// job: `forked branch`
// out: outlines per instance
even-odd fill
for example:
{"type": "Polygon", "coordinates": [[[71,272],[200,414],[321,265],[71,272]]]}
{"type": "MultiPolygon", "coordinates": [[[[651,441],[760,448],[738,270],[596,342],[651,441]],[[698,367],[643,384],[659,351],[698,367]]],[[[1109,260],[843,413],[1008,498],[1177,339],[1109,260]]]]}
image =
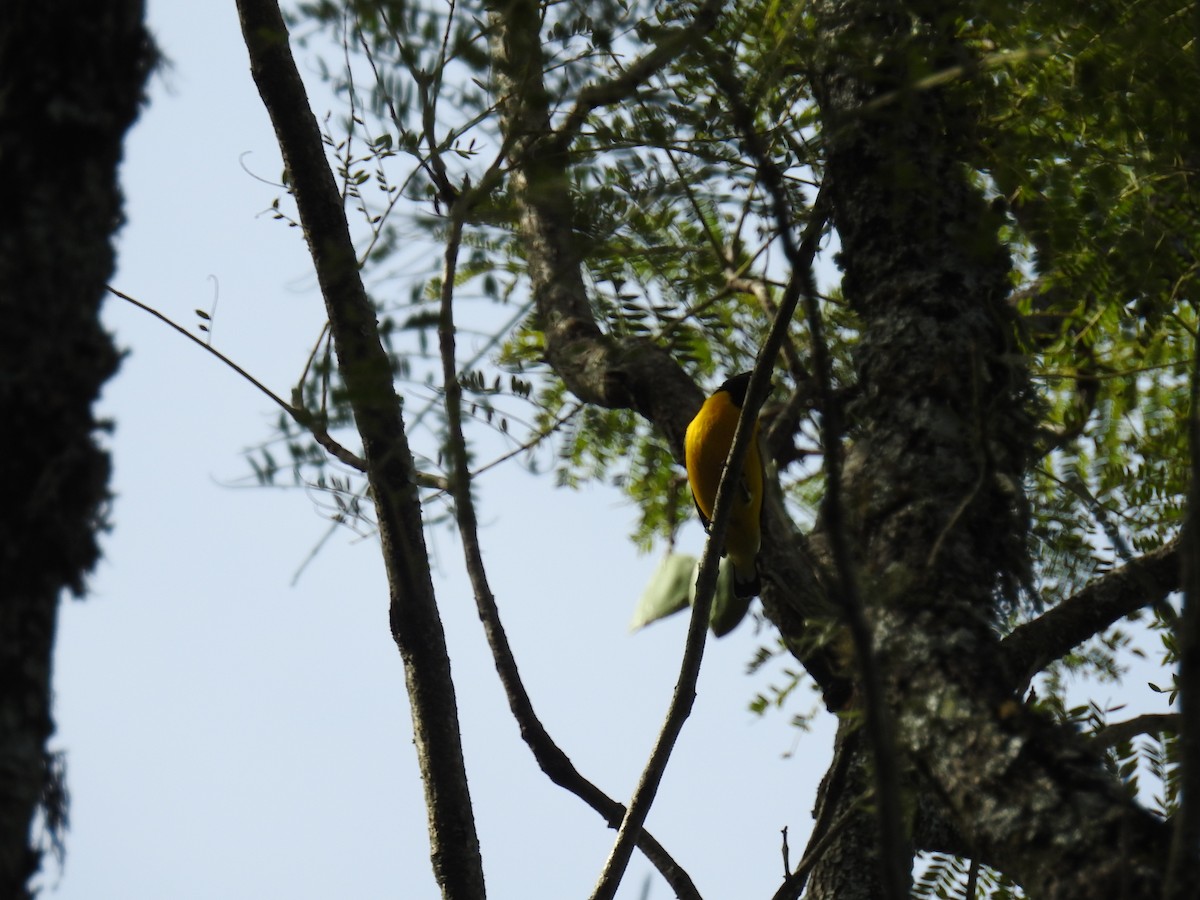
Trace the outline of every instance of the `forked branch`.
{"type": "MultiPolygon", "coordinates": [[[[339,460],[360,472],[366,472],[366,463],[331,437],[326,429],[309,410],[289,404],[231,359],[216,349],[209,343],[199,338],[158,310],[108,285],[109,292],[157,318],[215,357],[256,388],[284,410],[290,418],[311,434],[318,444],[339,460]]],[[[435,487],[442,486],[438,480],[427,476],[422,476],[422,486],[435,487]]]]}

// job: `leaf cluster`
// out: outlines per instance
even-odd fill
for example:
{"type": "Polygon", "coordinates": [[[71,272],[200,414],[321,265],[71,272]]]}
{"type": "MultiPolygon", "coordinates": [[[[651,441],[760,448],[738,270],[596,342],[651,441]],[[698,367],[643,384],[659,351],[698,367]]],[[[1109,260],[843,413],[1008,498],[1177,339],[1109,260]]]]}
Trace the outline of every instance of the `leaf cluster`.
{"type": "MultiPolygon", "coordinates": [[[[985,0],[955,24],[965,51],[962,60],[912,61],[921,79],[970,99],[977,129],[962,161],[991,195],[1015,267],[1013,309],[1022,329],[1011,351],[1025,360],[1035,380],[1042,439],[1027,481],[1032,568],[1025,616],[1068,596],[1115,564],[1173,537],[1181,521],[1187,476],[1188,377],[1198,324],[1194,301],[1200,213],[1195,191],[1198,75],[1189,5],[1177,0],[1132,4],[1004,3],[985,0]]],[[[553,468],[561,486],[602,479],[623,489],[641,514],[633,536],[642,548],[671,537],[690,514],[687,490],[661,437],[630,411],[579,407],[549,367],[508,196],[490,76],[487,14],[481,5],[358,1],[304,3],[297,21],[340,51],[316,55],[347,114],[328,125],[328,147],[350,206],[359,211],[361,256],[398,380],[405,383],[409,425],[428,427],[418,449],[429,472],[439,471],[443,437],[434,342],[447,197],[497,172],[495,186],[468,215],[455,291],[456,323],[469,342],[459,365],[479,461],[516,451],[532,469],[553,468]],[[555,442],[552,456],[534,454],[543,441],[555,442]]],[[[569,150],[573,229],[593,314],[606,334],[647,339],[670,351],[698,382],[709,387],[750,366],[790,272],[778,248],[777,229],[721,84],[738,83],[772,161],[784,174],[797,232],[805,226],[823,174],[822,123],[808,80],[816,35],[805,4],[757,1],[724,12],[715,33],[661,69],[620,104],[596,108],[583,118],[569,150]]],[[[549,127],[562,127],[582,86],[620,78],[685,11],[677,3],[609,0],[544,4],[548,91],[558,99],[549,127]]],[[[811,523],[824,491],[816,440],[820,416],[810,402],[793,415],[780,456],[788,507],[800,522],[811,523]]],[[[825,237],[822,303],[836,389],[852,397],[857,322],[838,296],[837,275],[827,263],[837,240],[825,237]]],[[[1094,640],[1048,676],[1042,689],[1067,719],[1067,675],[1119,678],[1129,647],[1120,627],[1094,640]]],[[[319,348],[299,387],[304,405],[343,430],[349,423],[336,374],[319,348]]],[[[775,377],[779,387],[763,416],[768,426],[807,385],[808,335],[796,322],[775,377]]],[[[281,423],[277,438],[288,447],[294,477],[324,487],[321,454],[281,423]]],[[[761,708],[783,704],[800,680],[785,680],[758,700],[761,708]]],[[[281,467],[264,449],[256,472],[268,482],[281,467]]],[[[1172,623],[1156,617],[1151,626],[1169,641],[1172,623]]]]}

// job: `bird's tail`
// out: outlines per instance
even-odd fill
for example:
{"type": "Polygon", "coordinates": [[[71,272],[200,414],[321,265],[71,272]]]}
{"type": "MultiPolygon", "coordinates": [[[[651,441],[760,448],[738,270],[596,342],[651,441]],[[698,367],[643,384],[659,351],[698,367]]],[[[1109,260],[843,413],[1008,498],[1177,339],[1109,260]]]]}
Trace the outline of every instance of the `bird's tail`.
{"type": "Polygon", "coordinates": [[[755,559],[748,565],[739,565],[735,563],[733,567],[733,585],[734,595],[740,599],[749,599],[760,595],[762,586],[755,559]]]}

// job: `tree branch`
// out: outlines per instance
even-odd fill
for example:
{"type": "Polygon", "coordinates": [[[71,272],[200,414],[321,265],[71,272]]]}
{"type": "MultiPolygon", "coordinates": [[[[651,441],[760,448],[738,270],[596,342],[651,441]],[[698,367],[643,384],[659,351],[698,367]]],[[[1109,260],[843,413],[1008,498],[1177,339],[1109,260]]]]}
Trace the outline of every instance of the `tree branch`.
{"type": "Polygon", "coordinates": [[[1108,725],[1091,736],[1098,747],[1109,749],[1129,741],[1136,737],[1147,734],[1178,733],[1180,726],[1180,718],[1178,714],[1170,713],[1166,714],[1145,714],[1132,719],[1108,725]]]}
{"type": "Polygon", "coordinates": [[[1008,674],[1008,683],[1015,688],[1021,688],[1050,663],[1120,619],[1162,599],[1180,587],[1180,541],[1176,539],[1096,579],[1080,591],[1035,619],[1020,626],[1000,642],[1001,659],[1008,674]]]}
{"type": "Polygon", "coordinates": [[[813,364],[822,402],[821,442],[824,451],[825,493],[821,507],[835,570],[834,598],[847,623],[854,646],[858,674],[864,690],[866,725],[873,753],[885,891],[894,900],[902,900],[908,893],[911,852],[907,852],[899,800],[899,779],[890,712],[862,601],[843,517],[842,484],[842,413],[832,382],[831,365],[811,266],[827,217],[820,194],[801,247],[797,247],[792,236],[793,221],[784,180],[756,128],[752,111],[745,106],[744,94],[729,59],[721,59],[713,68],[714,77],[724,93],[734,120],[772,200],[772,206],[784,252],[792,268],[793,281],[803,295],[806,316],[812,340],[813,364]]]}
{"type": "Polygon", "coordinates": [[[510,182],[519,210],[518,228],[524,247],[532,293],[545,340],[547,361],[579,400],[606,408],[627,408],[638,412],[661,428],[677,458],[681,458],[686,426],[704,398],[668,351],[645,339],[620,340],[604,334],[595,320],[584,285],[567,171],[567,142],[558,139],[550,126],[550,99],[544,82],[539,3],[531,0],[489,4],[495,80],[500,98],[501,127],[513,162],[510,182]]]}
{"type": "Polygon", "coordinates": [[[287,31],[276,0],[238,0],[238,9],[253,76],[272,121],[285,160],[326,308],[340,369],[362,440],[391,594],[390,617],[393,635],[403,660],[418,759],[425,790],[433,871],[445,898],[476,900],[484,895],[483,871],[462,752],[456,700],[444,634],[432,586],[413,461],[388,358],[381,341],[375,310],[363,287],[342,200],[325,156],[320,133],[289,47],[287,31]]]}
{"type": "MultiPolygon", "coordinates": [[[[447,453],[450,486],[458,528],[462,538],[466,567],[491,653],[507,699],[522,736],[544,773],[556,784],[576,795],[600,814],[612,828],[618,827],[627,810],[582,775],[551,737],[536,714],[519,673],[484,567],[473,497],[462,420],[462,389],[457,375],[453,307],[453,292],[464,216],[474,195],[468,193],[452,205],[442,282],[439,335],[448,430],[447,453]]],[[[701,900],[689,875],[648,832],[639,832],[637,845],[682,900],[701,900]]]]}
{"type": "Polygon", "coordinates": [[[699,43],[717,24],[723,0],[706,0],[696,8],[690,24],[666,30],[653,50],[633,62],[616,77],[606,81],[595,82],[582,88],[575,104],[556,134],[555,140],[564,151],[574,139],[587,116],[598,107],[616,105],[626,100],[643,84],[689,49],[699,43]]]}
{"type": "Polygon", "coordinates": [[[769,390],[770,375],[786,334],[799,296],[784,299],[753,370],[716,496],[708,540],[701,558],[696,589],[680,671],[668,713],[593,894],[591,900],[611,900],[620,884],[635,840],[649,812],[671,753],[695,700],[695,692],[717,579],[719,562],[742,468],[756,424],[759,409],[769,390]]]}
{"type": "MultiPolygon", "coordinates": [[[[366,472],[366,462],[336,441],[309,410],[289,404],[235,362],[158,310],[108,285],[109,292],[157,318],[215,357],[251,384],[286,412],[289,417],[313,436],[314,440],[334,457],[360,472],[366,472]]],[[[444,487],[439,480],[431,476],[421,476],[421,485],[428,487],[444,487]]]]}

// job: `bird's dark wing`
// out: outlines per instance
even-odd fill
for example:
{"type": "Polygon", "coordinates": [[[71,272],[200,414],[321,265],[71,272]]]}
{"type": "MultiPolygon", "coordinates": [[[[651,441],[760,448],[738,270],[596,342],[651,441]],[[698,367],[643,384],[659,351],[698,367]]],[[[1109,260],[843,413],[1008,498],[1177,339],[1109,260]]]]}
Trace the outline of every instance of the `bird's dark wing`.
{"type": "Polygon", "coordinates": [[[707,534],[710,530],[711,526],[711,522],[707,516],[704,513],[700,506],[693,492],[693,499],[699,519],[700,519],[707,534]]]}

